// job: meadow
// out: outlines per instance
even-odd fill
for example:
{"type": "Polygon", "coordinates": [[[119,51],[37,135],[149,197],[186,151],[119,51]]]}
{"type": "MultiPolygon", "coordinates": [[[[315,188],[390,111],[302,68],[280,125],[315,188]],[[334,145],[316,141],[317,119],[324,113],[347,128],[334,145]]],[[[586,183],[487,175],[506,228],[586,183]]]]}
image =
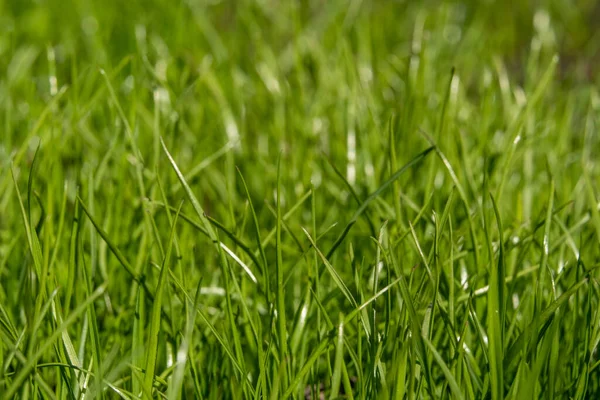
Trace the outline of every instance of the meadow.
{"type": "Polygon", "coordinates": [[[0,0],[0,399],[585,399],[600,398],[600,94],[600,6],[592,0],[493,1],[259,0],[105,0],[0,0]]]}

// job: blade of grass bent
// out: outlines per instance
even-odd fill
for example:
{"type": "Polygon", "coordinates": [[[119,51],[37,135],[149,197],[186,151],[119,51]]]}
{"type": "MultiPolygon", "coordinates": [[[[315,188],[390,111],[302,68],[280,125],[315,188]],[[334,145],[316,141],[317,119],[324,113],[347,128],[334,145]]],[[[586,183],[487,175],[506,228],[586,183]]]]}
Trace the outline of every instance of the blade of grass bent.
{"type": "MultiPolygon", "coordinates": [[[[228,229],[222,224],[218,221],[211,217],[207,215],[206,217],[208,221],[220,230],[236,244],[240,249],[244,251],[255,265],[260,268],[261,264],[258,259],[248,246],[232,232],[228,229]]],[[[231,251],[223,242],[219,242],[220,247],[224,250],[231,255],[231,251]]],[[[248,268],[246,271],[253,281],[256,282],[254,275],[249,269],[248,267],[244,267],[244,269],[248,268]]]]}
{"type": "Polygon", "coordinates": [[[474,265],[480,265],[479,260],[478,245],[475,238],[476,238],[473,220],[466,192],[460,182],[452,165],[444,153],[440,149],[433,138],[428,133],[421,129],[420,132],[425,138],[434,148],[439,158],[443,163],[455,186],[463,203],[467,217],[471,242],[473,249],[474,265]]]}
{"type": "Polygon", "coordinates": [[[106,243],[111,251],[115,256],[128,273],[137,283],[142,285],[146,293],[150,299],[154,300],[154,295],[148,287],[144,279],[143,279],[137,275],[131,265],[112,241],[100,226],[95,219],[91,214],[85,205],[82,199],[78,196],[78,202],[96,229],[99,234],[106,243]]]}
{"type": "Polygon", "coordinates": [[[588,282],[589,278],[587,276],[573,285],[565,292],[554,301],[532,321],[512,344],[506,353],[504,360],[504,364],[505,368],[509,368],[516,359],[517,356],[521,351],[533,333],[543,326],[560,306],[566,302],[573,295],[584,285],[588,282]]]}
{"type": "MultiPolygon", "coordinates": [[[[64,330],[61,335],[64,350],[66,354],[65,362],[75,367],[75,379],[77,382],[77,389],[81,394],[85,387],[83,377],[78,370],[83,367],[78,357],[69,334],[67,330],[64,330]]],[[[58,326],[63,323],[62,313],[60,310],[60,303],[54,299],[51,301],[52,315],[53,319],[58,326]]]]}
{"type": "MultiPolygon", "coordinates": [[[[334,172],[342,181],[345,185],[356,202],[359,207],[362,203],[360,198],[356,192],[354,188],[338,168],[334,164],[329,157],[324,157],[325,159],[332,168],[334,172]]],[[[367,220],[371,233],[371,235],[375,237],[377,235],[376,230],[374,224],[372,220],[367,214],[367,220]]]]}
{"type": "MultiPolygon", "coordinates": [[[[220,241],[218,235],[194,194],[167,148],[162,137],[160,139],[163,150],[186,193],[196,213],[200,219],[208,235],[216,250],[219,257],[219,263],[222,269],[223,275],[225,282],[225,297],[227,306],[226,313],[231,327],[236,327],[231,300],[229,285],[230,275],[231,271],[224,253],[220,245],[220,241]]],[[[250,392],[254,393],[253,389],[246,378],[245,368],[243,354],[241,347],[239,335],[237,329],[232,329],[233,340],[237,358],[235,364],[240,367],[241,377],[242,381],[246,383],[246,387],[250,392]]]]}
{"type": "Polygon", "coordinates": [[[458,385],[455,379],[444,360],[430,340],[424,336],[422,338],[424,342],[428,347],[431,353],[436,361],[440,367],[453,394],[454,394],[454,398],[461,400],[464,399],[463,394],[458,385]]]}
{"type": "Polygon", "coordinates": [[[326,268],[330,273],[334,281],[340,290],[343,294],[348,300],[354,308],[358,308],[358,304],[350,291],[339,274],[320,250],[317,246],[313,239],[305,228],[302,228],[305,234],[315,250],[320,257],[326,268]]]}
{"type": "MultiPolygon", "coordinates": [[[[236,244],[251,260],[255,265],[260,266],[261,264],[253,251],[240,239],[218,221],[207,215],[206,217],[208,221],[220,230],[236,244]]],[[[180,214],[180,218],[209,238],[210,238],[209,233],[205,229],[205,228],[195,221],[189,216],[182,212],[180,214]]],[[[176,211],[175,207],[167,206],[163,203],[152,203],[163,207],[167,213],[167,210],[176,211]]],[[[225,249],[223,242],[219,242],[220,246],[225,249]]]]}
{"type": "Polygon", "coordinates": [[[324,338],[320,343],[318,347],[313,351],[307,361],[301,369],[296,375],[289,386],[284,394],[281,398],[288,399],[297,388],[306,374],[307,374],[323,352],[325,352],[330,345],[331,338],[324,338]]]}
{"type": "Polygon", "coordinates": [[[160,141],[164,152],[183,187],[193,207],[201,221],[205,230],[213,243],[218,249],[218,240],[217,235],[212,225],[208,219],[202,207],[192,191],[172,156],[169,152],[161,136],[160,141]]]}
{"type": "Polygon", "coordinates": [[[371,202],[379,196],[383,192],[406,171],[413,166],[417,164],[429,154],[434,148],[433,146],[423,151],[397,171],[363,202],[357,210],[331,248],[325,257],[329,260],[348,234],[352,227],[367,208],[371,202]]]}

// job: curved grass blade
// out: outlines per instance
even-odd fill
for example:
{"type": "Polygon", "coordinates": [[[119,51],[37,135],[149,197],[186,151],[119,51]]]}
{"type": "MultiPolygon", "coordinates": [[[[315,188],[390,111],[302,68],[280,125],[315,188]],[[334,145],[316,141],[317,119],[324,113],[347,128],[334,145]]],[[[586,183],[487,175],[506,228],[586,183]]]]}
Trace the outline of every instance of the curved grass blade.
{"type": "Polygon", "coordinates": [[[435,347],[430,340],[426,336],[422,336],[423,341],[427,345],[433,356],[436,361],[440,367],[453,394],[454,394],[454,398],[461,400],[464,399],[463,393],[461,391],[457,383],[455,378],[449,369],[447,365],[435,347]]]}
{"type": "Polygon", "coordinates": [[[442,161],[456,188],[462,201],[467,217],[471,242],[473,249],[474,264],[479,265],[478,245],[476,239],[475,229],[466,192],[460,182],[457,175],[452,166],[452,165],[446,156],[440,149],[433,138],[428,133],[423,130],[419,130],[425,138],[434,148],[440,160],[442,161]]]}
{"type": "MultiPolygon", "coordinates": [[[[261,264],[255,255],[245,243],[240,239],[235,236],[235,234],[228,229],[222,224],[218,221],[211,217],[207,215],[206,217],[209,221],[212,224],[224,233],[228,237],[248,255],[254,264],[260,267],[261,264]]],[[[228,253],[231,255],[231,251],[223,242],[219,242],[220,246],[228,253]]],[[[256,279],[253,273],[249,269],[245,272],[248,272],[251,278],[256,284],[256,279]]]]}
{"type": "Polygon", "coordinates": [[[100,226],[91,214],[83,202],[83,200],[78,196],[78,202],[94,226],[98,233],[107,244],[109,248],[130,276],[139,284],[143,287],[146,293],[151,300],[153,300],[154,296],[144,280],[136,274],[132,266],[131,265],[112,241],[100,226]]]}
{"type": "MultiPolygon", "coordinates": [[[[329,157],[323,157],[332,168],[335,173],[343,182],[356,202],[359,207],[363,202],[358,195],[355,190],[353,186],[348,181],[342,173],[333,163],[329,157]]],[[[367,220],[371,232],[371,236],[375,237],[377,234],[374,224],[371,218],[369,217],[367,211],[367,220]]]]}
{"type": "MultiPolygon", "coordinates": [[[[212,224],[224,233],[248,256],[255,265],[260,266],[261,264],[253,251],[242,241],[238,238],[218,221],[206,214],[206,217],[209,221],[212,224]]],[[[206,229],[195,221],[189,216],[182,212],[180,214],[180,218],[207,237],[210,238],[210,236],[206,229]]],[[[171,211],[177,211],[174,207],[170,206],[166,207],[164,203],[152,202],[155,204],[171,211]]],[[[219,241],[221,248],[225,249],[225,245],[219,241]]]]}
{"type": "Polygon", "coordinates": [[[202,207],[189,186],[185,178],[181,172],[175,161],[169,152],[161,136],[160,140],[163,150],[185,191],[192,205],[203,225],[204,229],[215,246],[218,248],[218,237],[202,207]]]}
{"type": "Polygon", "coordinates": [[[363,202],[357,210],[331,248],[325,257],[329,260],[348,234],[352,227],[357,221],[359,217],[363,214],[371,202],[374,200],[405,172],[410,168],[417,164],[427,156],[434,148],[433,146],[423,151],[397,171],[363,202]]]}
{"type": "Polygon", "coordinates": [[[313,239],[305,228],[302,229],[309,240],[311,244],[319,256],[332,277],[334,281],[338,287],[354,308],[358,308],[358,304],[350,291],[339,274],[320,250],[317,246],[313,239]]]}
{"type": "Polygon", "coordinates": [[[319,345],[311,354],[307,361],[301,369],[296,375],[289,386],[284,394],[281,398],[289,398],[292,394],[298,387],[306,375],[310,370],[319,358],[323,352],[325,352],[330,345],[331,338],[326,338],[321,341],[319,345]]]}
{"type": "MultiPolygon", "coordinates": [[[[219,264],[222,270],[225,283],[226,314],[231,328],[236,326],[236,320],[233,314],[233,307],[231,302],[230,287],[230,275],[232,272],[221,246],[217,231],[215,230],[196,197],[193,193],[185,178],[167,148],[161,136],[160,142],[164,152],[185,191],[187,196],[191,203],[194,210],[202,222],[203,226],[215,248],[219,257],[219,264]]],[[[235,355],[232,359],[236,367],[240,372],[242,381],[246,384],[244,388],[254,395],[254,389],[249,383],[247,374],[245,370],[243,353],[240,341],[238,329],[231,329],[234,343],[235,355]]],[[[208,319],[204,321],[208,323],[208,319]]]]}
{"type": "Polygon", "coordinates": [[[523,349],[526,343],[530,338],[532,334],[542,327],[554,314],[555,311],[563,304],[584,285],[588,282],[589,278],[588,275],[581,280],[570,287],[570,288],[554,301],[530,323],[527,327],[510,347],[506,353],[504,360],[504,367],[509,368],[516,360],[517,356],[523,349]]]}
{"type": "Polygon", "coordinates": [[[252,281],[252,282],[256,284],[259,282],[258,281],[256,277],[250,269],[234,252],[221,242],[221,246],[224,251],[239,265],[240,265],[252,281]]]}

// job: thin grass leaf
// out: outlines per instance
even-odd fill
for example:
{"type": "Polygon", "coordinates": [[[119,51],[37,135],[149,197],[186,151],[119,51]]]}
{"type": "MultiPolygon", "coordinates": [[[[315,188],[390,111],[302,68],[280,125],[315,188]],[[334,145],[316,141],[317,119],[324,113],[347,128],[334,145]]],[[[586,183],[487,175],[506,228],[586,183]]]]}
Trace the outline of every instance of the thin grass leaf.
{"type": "Polygon", "coordinates": [[[528,340],[530,340],[532,334],[533,334],[553,316],[555,311],[560,307],[584,285],[588,282],[589,277],[586,277],[573,285],[559,297],[545,308],[527,327],[517,338],[510,347],[509,347],[504,359],[504,368],[508,368],[517,360],[517,356],[522,350],[528,340]]]}
{"type": "Polygon", "coordinates": [[[355,299],[340,275],[336,270],[330,263],[327,258],[319,249],[313,239],[310,235],[306,229],[302,228],[305,234],[309,240],[311,244],[321,259],[325,266],[327,270],[342,293],[354,308],[358,308],[358,305],[355,299]]]}
{"type": "Polygon", "coordinates": [[[78,202],[83,210],[90,220],[98,233],[107,244],[109,248],[126,271],[133,279],[135,281],[143,287],[147,295],[151,300],[155,299],[153,294],[148,287],[146,282],[139,276],[135,272],[133,268],[118,248],[99,225],[91,214],[86,207],[82,199],[78,197],[78,202]]]}
{"type": "MultiPolygon", "coordinates": [[[[419,359],[421,367],[424,371],[425,377],[425,381],[428,383],[430,391],[434,387],[429,366],[430,365],[427,354],[425,344],[420,333],[422,324],[420,319],[418,316],[414,307],[414,300],[411,295],[405,279],[402,275],[398,281],[400,288],[400,293],[407,310],[411,327],[412,335],[412,340],[414,345],[414,349],[419,359]]],[[[393,265],[396,261],[392,253],[385,257],[387,262],[393,265]]]]}
{"type": "Polygon", "coordinates": [[[20,370],[12,381],[12,384],[8,387],[4,393],[5,398],[12,398],[20,388],[29,375],[32,369],[34,369],[38,359],[46,352],[62,334],[64,330],[68,328],[77,318],[87,310],[88,305],[103,295],[106,289],[106,285],[101,285],[83,302],[76,308],[73,311],[55,331],[49,337],[45,338],[43,342],[33,356],[29,358],[27,362],[20,370]]]}
{"type": "Polygon", "coordinates": [[[149,336],[149,342],[147,348],[147,353],[144,383],[144,395],[152,397],[153,387],[155,376],[155,371],[158,348],[158,343],[160,331],[162,303],[162,298],[168,265],[170,261],[172,248],[176,225],[183,202],[182,200],[175,215],[168,241],[167,248],[160,271],[156,292],[153,303],[151,314],[149,336]]]}
{"type": "Polygon", "coordinates": [[[187,301],[186,304],[186,321],[184,335],[182,342],[177,353],[177,362],[173,376],[172,382],[168,389],[167,396],[168,400],[177,400],[182,397],[183,387],[183,383],[185,376],[185,371],[189,356],[189,348],[192,343],[194,326],[195,326],[196,316],[195,310],[199,307],[202,280],[199,280],[191,310],[187,301]]]}
{"type": "MultiPolygon", "coordinates": [[[[90,332],[91,348],[92,356],[89,363],[94,363],[97,372],[94,377],[94,390],[91,390],[86,394],[92,397],[96,396],[101,399],[105,399],[104,392],[102,385],[104,380],[103,360],[100,341],[101,339],[96,310],[93,303],[90,303],[87,312],[87,317],[91,326],[90,332]]],[[[88,271],[84,257],[82,257],[82,266],[81,270],[85,283],[87,296],[93,294],[93,288],[92,271],[88,271]]],[[[83,254],[83,244],[80,236],[77,232],[76,237],[78,254],[83,254]]],[[[89,379],[89,374],[86,375],[89,379]]]]}
{"type": "Polygon", "coordinates": [[[237,171],[244,188],[247,200],[250,207],[252,218],[256,243],[261,257],[262,263],[256,265],[260,265],[264,282],[265,288],[265,292],[267,295],[267,300],[269,301],[271,295],[270,292],[270,286],[268,274],[268,264],[266,254],[262,245],[262,241],[261,237],[260,228],[258,220],[252,200],[245,180],[241,172],[238,167],[237,171]]]}
{"type": "Polygon", "coordinates": [[[217,235],[206,215],[202,207],[197,199],[191,190],[184,177],[168,150],[164,141],[161,136],[160,140],[163,150],[167,157],[180,182],[184,189],[196,213],[203,225],[204,230],[208,233],[209,238],[210,238],[214,245],[218,247],[218,240],[217,235]]]}
{"type": "Polygon", "coordinates": [[[231,250],[225,245],[221,242],[221,246],[224,251],[238,264],[239,264],[249,277],[252,281],[253,283],[257,284],[258,282],[257,278],[254,275],[248,266],[231,250]]]}
{"type": "MultiPolygon", "coordinates": [[[[260,266],[261,264],[255,253],[250,249],[251,248],[218,221],[207,215],[206,217],[210,222],[212,224],[219,229],[229,237],[250,259],[255,265],[260,266]]],[[[204,235],[210,239],[210,236],[203,226],[202,226],[195,221],[189,216],[181,212],[180,218],[202,233],[204,235]]],[[[172,211],[177,211],[172,207],[166,207],[161,203],[155,203],[162,207],[166,210],[167,208],[172,211]]],[[[222,249],[224,245],[223,242],[218,242],[222,249]]]]}
{"type": "Polygon", "coordinates": [[[130,143],[133,152],[135,156],[139,162],[144,162],[140,151],[134,139],[132,129],[123,109],[119,100],[112,85],[111,80],[104,69],[100,68],[99,71],[100,74],[103,78],[111,98],[124,125],[126,134],[130,143]]]}
{"type": "MultiPolygon", "coordinates": [[[[280,353],[279,368],[285,370],[288,360],[288,343],[285,296],[284,291],[284,281],[281,234],[282,223],[281,212],[281,183],[280,179],[281,165],[281,154],[278,160],[277,172],[276,207],[277,212],[276,231],[276,286],[276,291],[277,311],[276,318],[278,326],[277,337],[279,344],[280,353]]],[[[287,389],[288,375],[280,373],[280,378],[284,379],[282,387],[282,391],[287,389]]]]}
{"type": "Polygon", "coordinates": [[[504,264],[502,226],[497,206],[493,197],[490,192],[490,197],[494,209],[499,237],[499,251],[497,265],[495,269],[493,266],[493,254],[491,240],[487,231],[490,229],[484,216],[484,222],[488,241],[489,255],[492,265],[490,268],[490,280],[487,306],[488,318],[489,356],[490,368],[490,378],[492,390],[492,399],[498,400],[504,398],[504,318],[504,309],[505,305],[504,292],[504,283],[505,279],[504,264]]]}
{"type": "Polygon", "coordinates": [[[462,392],[446,363],[435,347],[432,343],[427,337],[423,336],[423,342],[427,345],[433,356],[436,361],[440,367],[448,383],[453,394],[455,399],[465,399],[462,392]]]}
{"type": "Polygon", "coordinates": [[[317,347],[313,351],[307,361],[293,379],[287,389],[282,398],[289,398],[296,389],[301,382],[308,373],[318,359],[327,349],[331,344],[330,340],[332,339],[328,338],[321,341],[317,347]]]}
{"type": "Polygon", "coordinates": [[[338,398],[341,383],[342,371],[344,360],[344,318],[343,314],[340,314],[339,319],[338,331],[337,335],[336,348],[334,360],[334,366],[332,378],[330,397],[328,397],[332,400],[338,398]]]}
{"type": "MultiPolygon", "coordinates": [[[[30,199],[28,198],[28,211],[24,208],[22,197],[18,185],[14,169],[11,164],[11,171],[16,193],[19,203],[25,229],[29,250],[33,260],[35,269],[37,276],[41,278],[43,258],[38,238],[34,230],[31,229],[30,210],[30,199]]],[[[31,189],[31,183],[28,184],[29,192],[31,189]]],[[[28,181],[31,182],[31,177],[28,181]]]]}
{"type": "Polygon", "coordinates": [[[373,200],[374,200],[382,193],[406,171],[424,159],[435,147],[430,147],[419,154],[397,171],[363,202],[354,214],[340,235],[336,240],[327,254],[326,258],[329,260],[348,234],[351,228],[373,200]]]}
{"type": "MultiPolygon", "coordinates": [[[[350,184],[344,175],[334,164],[329,157],[323,157],[331,167],[338,178],[341,179],[345,186],[348,190],[359,207],[360,207],[363,202],[358,195],[352,184],[350,184]]],[[[368,214],[368,211],[366,211],[367,221],[372,237],[377,235],[376,231],[375,226],[371,218],[368,214]]],[[[392,169],[395,171],[395,167],[392,169]]]]}
{"type": "MultiPolygon", "coordinates": [[[[69,334],[65,329],[61,335],[61,337],[65,351],[69,361],[69,365],[73,365],[77,369],[81,369],[82,365],[80,361],[69,334]]],[[[59,327],[63,323],[63,319],[55,300],[52,300],[52,310],[53,318],[59,327]]],[[[80,380],[80,374],[76,372],[75,376],[78,381],[79,385],[78,389],[78,393],[81,393],[85,387],[81,378],[80,380]]]]}

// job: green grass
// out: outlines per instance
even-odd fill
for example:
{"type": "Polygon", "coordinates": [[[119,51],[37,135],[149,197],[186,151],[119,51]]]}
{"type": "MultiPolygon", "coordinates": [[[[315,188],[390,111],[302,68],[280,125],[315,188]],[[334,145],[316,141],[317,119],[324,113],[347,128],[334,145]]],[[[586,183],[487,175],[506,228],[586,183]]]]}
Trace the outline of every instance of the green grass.
{"type": "Polygon", "coordinates": [[[11,0],[0,3],[0,376],[1,399],[195,399],[317,399],[587,399],[600,397],[600,135],[599,7],[592,1],[492,2],[334,0],[282,1],[171,1],[11,0]]]}

